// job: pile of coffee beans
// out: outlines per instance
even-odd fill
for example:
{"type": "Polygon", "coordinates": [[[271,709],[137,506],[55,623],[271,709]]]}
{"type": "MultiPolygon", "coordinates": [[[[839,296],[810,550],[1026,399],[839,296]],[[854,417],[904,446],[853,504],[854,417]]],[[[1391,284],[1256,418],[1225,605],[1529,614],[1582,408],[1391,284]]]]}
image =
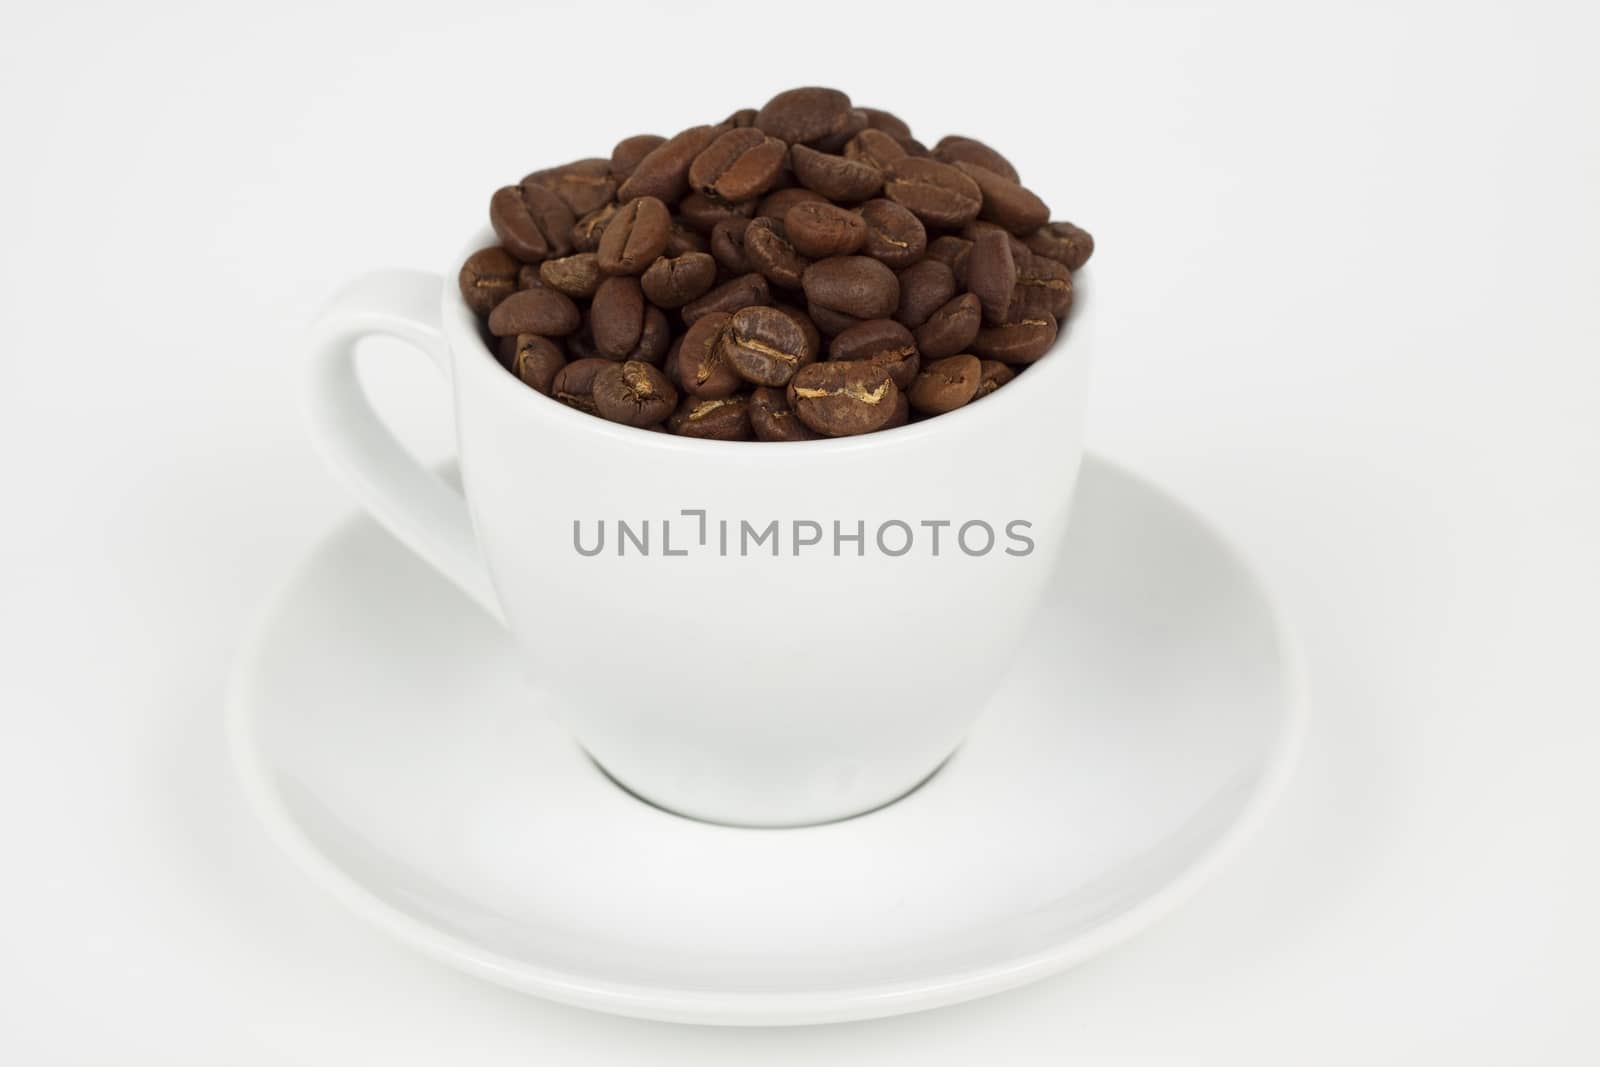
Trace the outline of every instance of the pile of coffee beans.
{"type": "Polygon", "coordinates": [[[1090,233],[1051,215],[1003,155],[976,139],[950,135],[928,149],[892,113],[854,106],[842,91],[812,87],[783,91],[763,106],[665,137],[642,133],[620,141],[610,154],[536,172],[492,194],[489,218],[500,243],[472,254],[460,270],[459,287],[509,371],[539,393],[614,422],[696,438],[791,441],[869,433],[955,410],[1005,385],[1050,348],[1073,299],[1072,275],[1094,251],[1090,233]]]}

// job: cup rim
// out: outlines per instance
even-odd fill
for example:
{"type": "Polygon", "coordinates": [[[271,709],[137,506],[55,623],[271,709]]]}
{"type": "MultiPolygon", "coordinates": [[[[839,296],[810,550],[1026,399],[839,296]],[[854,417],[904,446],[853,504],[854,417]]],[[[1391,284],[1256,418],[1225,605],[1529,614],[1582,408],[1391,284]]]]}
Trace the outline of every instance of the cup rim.
{"type": "Polygon", "coordinates": [[[457,254],[453,268],[444,274],[441,297],[444,332],[453,353],[474,352],[473,358],[493,364],[498,383],[490,388],[509,397],[513,390],[523,396],[510,402],[527,404],[535,416],[565,422],[576,432],[593,434],[636,446],[675,451],[700,452],[730,457],[758,450],[769,462],[775,453],[808,455],[883,450],[953,435],[981,432],[983,424],[1004,421],[1017,414],[1034,392],[1070,375],[1073,361],[1058,356],[1073,334],[1079,335],[1078,349],[1087,349],[1091,341],[1092,301],[1088,267],[1073,272],[1073,303],[1049,351],[1028,367],[1028,373],[983,399],[929,419],[859,435],[792,442],[730,441],[688,437],[617,423],[574,409],[528,387],[504,367],[482,336],[477,315],[464,302],[458,280],[460,266],[474,252],[499,243],[493,231],[484,226],[457,254]]]}

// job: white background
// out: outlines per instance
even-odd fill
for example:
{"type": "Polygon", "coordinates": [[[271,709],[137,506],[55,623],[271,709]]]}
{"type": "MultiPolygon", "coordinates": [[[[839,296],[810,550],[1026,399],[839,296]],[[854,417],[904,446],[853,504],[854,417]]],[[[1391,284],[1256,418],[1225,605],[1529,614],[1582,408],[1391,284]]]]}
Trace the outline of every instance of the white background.
{"type": "MultiPolygon", "coordinates": [[[[0,40],[1,461],[6,502],[0,532],[0,1061],[20,1064],[402,1064],[1203,1063],[1597,1063],[1594,876],[1600,560],[1600,81],[1593,5],[1246,5],[1006,4],[498,4],[28,7],[8,10],[0,40]],[[245,813],[224,759],[219,700],[229,661],[259,603],[347,505],[304,440],[295,392],[299,330],[330,288],[363,268],[403,264],[442,271],[497,185],[640,131],[670,133],[801,83],[833,84],[905,116],[926,140],[964,131],[998,144],[1051,205],[1094,231],[1102,337],[1091,413],[1093,446],[1163,481],[1237,536],[1278,589],[1309,650],[1316,717],[1303,768],[1257,844],[1175,918],[1079,972],[980,1003],[891,1021],[800,1031],[709,1031],[604,1018],[487,987],[416,958],[355,923],[287,865],[245,813]]],[[[407,435],[431,456],[448,451],[442,386],[419,359],[395,359],[375,381],[407,435]]]]}

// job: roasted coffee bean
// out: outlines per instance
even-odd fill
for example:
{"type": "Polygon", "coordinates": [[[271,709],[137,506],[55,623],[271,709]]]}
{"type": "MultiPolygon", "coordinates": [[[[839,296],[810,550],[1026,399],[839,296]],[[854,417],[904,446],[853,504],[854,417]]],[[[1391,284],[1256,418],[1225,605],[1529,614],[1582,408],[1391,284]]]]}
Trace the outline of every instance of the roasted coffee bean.
{"type": "Polygon", "coordinates": [[[971,351],[981,356],[1010,364],[1024,364],[1033,362],[1045,354],[1054,342],[1057,334],[1057,321],[1047,313],[1021,319],[1016,322],[981,329],[970,345],[971,351]]]}
{"type": "Polygon", "coordinates": [[[980,385],[982,374],[979,358],[969,354],[959,354],[932,362],[918,374],[908,393],[909,405],[919,413],[927,415],[942,414],[963,406],[974,398],[980,385]]]}
{"type": "Polygon", "coordinates": [[[540,277],[540,270],[543,264],[521,264],[517,274],[517,289],[549,288],[540,277]]]}
{"type": "Polygon", "coordinates": [[[1004,235],[1012,251],[1013,258],[1020,263],[1021,259],[1031,253],[1021,238],[995,223],[980,218],[965,225],[960,232],[960,236],[969,241],[975,241],[984,233],[992,231],[1004,235]]]}
{"type": "Polygon", "coordinates": [[[496,246],[479,250],[467,258],[458,275],[458,284],[463,300],[472,311],[481,316],[487,316],[499,302],[517,290],[520,264],[502,248],[496,246]]]}
{"type": "Polygon", "coordinates": [[[674,257],[660,257],[639,277],[644,294],[657,307],[671,309],[679,307],[709,291],[716,279],[716,262],[710,254],[702,252],[690,252],[674,257]]]}
{"type": "Polygon", "coordinates": [[[741,275],[753,272],[756,268],[748,256],[745,240],[751,221],[742,219],[729,219],[717,224],[713,229],[710,240],[710,253],[721,267],[733,275],[741,275]]]}
{"type": "Polygon", "coordinates": [[[962,162],[954,165],[976,183],[982,194],[982,204],[978,213],[980,218],[993,222],[1016,234],[1031,233],[1043,225],[1049,220],[1049,208],[1037,195],[1005,176],[974,164],[962,162]]]}
{"type": "Polygon", "coordinates": [[[721,338],[722,359],[745,380],[754,384],[776,387],[786,385],[797,369],[816,360],[817,352],[809,347],[807,335],[787,314],[773,307],[752,306],[734,312],[721,338]]]}
{"type": "Polygon", "coordinates": [[[786,162],[788,147],[785,143],[752,127],[730,129],[711,142],[693,161],[688,174],[690,187],[703,195],[731,204],[752,200],[766,193],[777,181],[786,162]]]}
{"type": "Polygon", "coordinates": [[[808,302],[805,312],[822,333],[831,337],[865,321],[861,318],[831,309],[827,307],[808,302]]]}
{"type": "Polygon", "coordinates": [[[688,329],[678,356],[677,376],[683,390],[691,396],[710,398],[730,396],[741,388],[743,381],[737,371],[724,359],[723,340],[732,316],[723,312],[711,312],[696,320],[688,329]]]}
{"type": "Polygon", "coordinates": [[[727,128],[741,128],[754,126],[757,115],[757,110],[753,108],[742,108],[729,115],[720,125],[727,128]]]}
{"type": "Polygon", "coordinates": [[[697,126],[683,131],[661,144],[641,159],[617,191],[618,201],[625,203],[640,197],[649,196],[674,205],[688,189],[688,173],[693,161],[720,132],[715,126],[697,126]]]}
{"type": "Polygon", "coordinates": [[[1035,316],[1046,311],[1058,320],[1065,318],[1072,304],[1073,286],[1071,273],[1065,265],[1055,260],[1028,252],[1017,261],[1017,288],[1012,303],[1012,315],[1024,317],[1035,316]]]}
{"type": "Polygon", "coordinates": [[[563,256],[571,252],[571,230],[575,220],[570,207],[556,194],[537,185],[524,184],[500,188],[490,200],[490,221],[504,248],[512,255],[525,262],[536,263],[552,256],[563,256]]]}
{"type": "Polygon", "coordinates": [[[927,257],[943,263],[950,268],[959,288],[965,285],[968,258],[972,248],[972,241],[951,235],[943,235],[928,243],[927,257]]]}
{"type": "Polygon", "coordinates": [[[706,252],[710,249],[707,237],[691,229],[675,218],[670,230],[667,245],[663,254],[669,257],[676,257],[691,252],[706,252]]]}
{"type": "Polygon", "coordinates": [[[988,395],[1015,378],[1016,372],[1005,364],[996,360],[987,360],[980,361],[980,381],[974,399],[988,395]]]}
{"type": "Polygon", "coordinates": [[[601,355],[616,359],[624,359],[638,344],[644,325],[645,299],[638,279],[629,275],[608,277],[597,289],[590,311],[590,324],[596,347],[601,355]]]}
{"type": "Polygon", "coordinates": [[[810,202],[824,203],[829,202],[822,195],[809,189],[797,187],[790,187],[777,190],[769,194],[760,201],[757,208],[757,217],[771,217],[782,221],[790,209],[799,203],[810,202]]]}
{"type": "Polygon", "coordinates": [[[815,142],[815,146],[822,151],[832,153],[842,152],[844,146],[860,132],[868,128],[869,118],[862,109],[852,108],[847,114],[845,121],[833,132],[815,142]]]}
{"type": "Polygon", "coordinates": [[[797,418],[789,406],[785,390],[762,386],[753,390],[749,399],[749,419],[755,438],[761,441],[797,441],[817,439],[818,435],[811,430],[797,418]]]}
{"type": "Polygon", "coordinates": [[[956,294],[956,284],[950,268],[940,261],[929,258],[919,261],[899,272],[900,300],[893,318],[909,329],[916,330],[956,294]]]}
{"type": "Polygon", "coordinates": [[[920,259],[926,251],[927,237],[925,228],[920,220],[906,208],[890,200],[881,198],[868,201],[860,209],[860,215],[866,227],[866,238],[861,250],[895,270],[906,267],[920,259]]]}
{"type": "Polygon", "coordinates": [[[604,368],[617,366],[614,361],[598,358],[580,358],[566,364],[556,375],[552,384],[552,397],[562,403],[592,415],[597,415],[598,411],[593,393],[594,383],[597,376],[604,368]]]}
{"type": "Polygon", "coordinates": [[[893,162],[888,169],[883,194],[909,209],[927,224],[949,228],[956,228],[977,217],[982,205],[982,194],[979,186],[971,177],[956,167],[930,159],[909,156],[893,162]]]}
{"type": "Polygon", "coordinates": [[[643,326],[638,343],[625,358],[657,365],[662,363],[672,340],[672,325],[665,312],[655,306],[646,304],[643,326]]]}
{"type": "Polygon", "coordinates": [[[510,342],[511,348],[508,369],[526,384],[542,394],[550,395],[555,377],[565,365],[566,361],[559,345],[547,338],[533,334],[522,334],[512,338],[504,338],[503,342],[510,342]]]}
{"type": "Polygon", "coordinates": [[[682,385],[680,359],[683,340],[683,335],[679,335],[671,343],[662,364],[662,370],[668,381],[682,392],[682,385]]]}
{"type": "Polygon", "coordinates": [[[574,216],[580,216],[611,202],[616,193],[618,184],[608,159],[591,158],[577,161],[562,166],[534,172],[524,178],[522,184],[539,186],[555,194],[565,202],[574,216]]]}
{"type": "Polygon", "coordinates": [[[796,178],[802,185],[828,199],[844,202],[857,202],[876,196],[884,187],[884,171],[867,159],[854,159],[822,152],[797,143],[790,149],[789,160],[796,178]]]}
{"type": "Polygon", "coordinates": [[[668,421],[669,432],[682,436],[706,439],[736,441],[749,440],[752,434],[747,396],[740,395],[721,398],[708,398],[686,397],[668,421]]]}
{"type": "Polygon", "coordinates": [[[755,215],[756,202],[752,200],[739,204],[728,204],[694,191],[686,196],[679,204],[679,217],[684,225],[701,234],[709,234],[717,224],[725,220],[735,218],[749,219],[755,215]]]}
{"type": "Polygon", "coordinates": [[[665,143],[666,138],[651,134],[640,134],[620,140],[613,149],[610,161],[611,172],[619,182],[629,177],[642,159],[656,148],[665,143]]]}
{"type": "Polygon", "coordinates": [[[616,204],[608,204],[577,219],[570,233],[570,241],[574,249],[581,252],[592,252],[597,250],[605,228],[616,214],[618,209],[616,204]]]}
{"type": "Polygon", "coordinates": [[[691,325],[699,318],[714,312],[731,313],[745,307],[770,303],[770,292],[766,279],[758,273],[749,273],[733,279],[683,306],[680,312],[685,323],[691,325]]]}
{"type": "Polygon", "coordinates": [[[1014,182],[1020,181],[1018,172],[1008,160],[992,148],[976,139],[960,136],[945,136],[933,147],[932,154],[935,159],[950,164],[971,163],[998,174],[1014,182]]]}
{"type": "Polygon", "coordinates": [[[864,321],[836,335],[829,344],[829,360],[858,361],[866,362],[884,368],[899,389],[908,389],[920,369],[921,361],[912,333],[904,326],[890,319],[874,319],[864,321]]]}
{"type": "Polygon", "coordinates": [[[881,171],[887,169],[892,162],[908,155],[907,151],[895,138],[880,130],[868,129],[860,132],[846,144],[843,151],[846,158],[874,166],[881,171]]]}
{"type": "Polygon", "coordinates": [[[954,355],[968,348],[977,336],[982,324],[982,307],[978,297],[970,293],[964,293],[947,302],[913,332],[918,347],[925,359],[932,360],[954,355]]]}
{"type": "Polygon", "coordinates": [[[811,364],[800,369],[789,383],[787,397],[790,407],[807,427],[820,434],[835,437],[871,432],[882,428],[894,415],[899,391],[883,368],[864,362],[844,361],[811,364]]]}
{"type": "Polygon", "coordinates": [[[926,157],[931,156],[931,152],[926,145],[913,137],[907,136],[895,136],[896,140],[906,151],[909,156],[926,157]]]}
{"type": "Polygon", "coordinates": [[[966,283],[968,291],[979,298],[985,321],[992,324],[1005,323],[1018,278],[1018,272],[1006,234],[995,229],[980,234],[974,242],[968,261],[966,283]]]}
{"type": "Polygon", "coordinates": [[[790,242],[799,253],[812,258],[851,255],[861,249],[867,239],[867,225],[860,214],[832,204],[820,203],[801,203],[791,209],[783,222],[790,242]]]}
{"type": "Polygon", "coordinates": [[[790,144],[804,144],[814,142],[848,129],[852,121],[850,98],[838,90],[816,87],[805,87],[778,93],[757,112],[753,125],[763,132],[790,144]]]}
{"type": "Polygon", "coordinates": [[[660,422],[672,415],[678,404],[678,393],[657,368],[647,363],[632,360],[607,366],[596,372],[590,389],[597,412],[602,418],[636,427],[646,427],[660,422]]]}
{"type": "Polygon", "coordinates": [[[1069,222],[1055,220],[1024,238],[1025,243],[1035,254],[1060,262],[1071,272],[1083,267],[1094,251],[1093,237],[1086,231],[1069,222]]]}
{"type": "Polygon", "coordinates": [[[540,278],[545,285],[574,298],[588,298],[594,295],[604,277],[599,268],[597,255],[593,253],[576,253],[569,256],[544,261],[539,268],[540,278]]]}
{"type": "Polygon", "coordinates": [[[901,137],[911,137],[911,130],[907,123],[892,113],[881,109],[871,108],[860,108],[866,117],[869,128],[884,131],[894,136],[901,137]]]}
{"type": "Polygon", "coordinates": [[[578,328],[581,318],[578,308],[569,297],[554,290],[542,288],[523,290],[506,297],[491,312],[488,319],[490,333],[501,337],[529,333],[552,337],[566,336],[578,328]]]}
{"type": "Polygon", "coordinates": [[[754,220],[744,234],[744,252],[750,264],[773,284],[792,289],[801,287],[804,272],[811,262],[799,253],[788,236],[786,224],[768,216],[754,220]]]}
{"type": "Polygon", "coordinates": [[[911,408],[905,392],[901,389],[897,396],[894,412],[882,428],[884,431],[906,425],[910,421],[911,408]]]}
{"type": "Polygon", "coordinates": [[[643,196],[626,202],[606,227],[597,251],[600,269],[608,274],[640,274],[667,248],[671,228],[671,217],[664,203],[653,196],[643,196]]]}
{"type": "Polygon", "coordinates": [[[862,319],[887,317],[897,308],[899,297],[899,283],[893,272],[878,260],[863,256],[844,256],[816,262],[806,269],[802,282],[809,303],[862,319]]]}
{"type": "Polygon", "coordinates": [[[791,305],[774,302],[773,307],[787,316],[800,328],[806,339],[807,351],[813,354],[813,358],[819,358],[823,350],[820,331],[804,310],[791,305]]]}

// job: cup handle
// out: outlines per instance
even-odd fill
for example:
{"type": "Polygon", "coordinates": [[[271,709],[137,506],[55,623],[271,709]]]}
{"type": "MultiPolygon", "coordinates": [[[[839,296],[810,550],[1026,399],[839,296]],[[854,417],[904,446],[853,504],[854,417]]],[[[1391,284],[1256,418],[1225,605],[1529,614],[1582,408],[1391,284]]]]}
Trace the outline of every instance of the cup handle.
{"type": "Polygon", "coordinates": [[[458,586],[502,624],[504,619],[480,552],[463,495],[413,458],[376,414],[355,370],[355,342],[370,335],[387,335],[403,341],[427,354],[448,381],[451,377],[449,348],[443,332],[439,303],[442,278],[420,271],[389,270],[370,273],[351,281],[326,306],[311,327],[304,390],[311,435],[328,463],[353,491],[358,501],[391,533],[458,586]]]}

